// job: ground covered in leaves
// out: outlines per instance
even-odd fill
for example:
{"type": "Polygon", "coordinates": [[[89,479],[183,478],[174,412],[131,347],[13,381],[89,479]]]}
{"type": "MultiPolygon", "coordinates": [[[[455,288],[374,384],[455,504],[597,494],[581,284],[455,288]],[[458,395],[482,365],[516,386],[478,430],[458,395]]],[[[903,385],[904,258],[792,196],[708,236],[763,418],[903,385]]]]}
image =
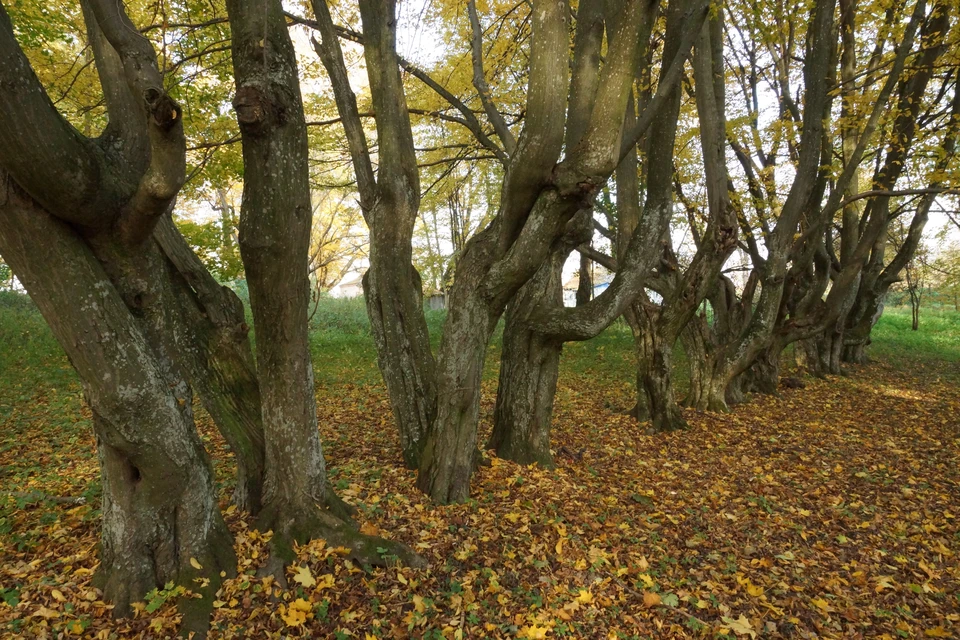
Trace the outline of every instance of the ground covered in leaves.
{"type": "MultiPolygon", "coordinates": [[[[878,363],[828,381],[807,381],[807,389],[784,390],[781,397],[759,397],[725,415],[688,412],[690,431],[654,436],[618,412],[632,403],[630,384],[585,369],[565,369],[556,407],[556,470],[523,467],[496,459],[478,472],[469,504],[437,508],[414,489],[414,474],[402,468],[386,399],[380,385],[321,384],[318,388],[320,422],[333,482],[345,499],[358,506],[363,530],[404,541],[429,561],[428,569],[364,569],[318,541],[298,549],[298,561],[289,569],[290,591],[255,577],[270,536],[229,505],[231,462],[211,424],[201,424],[223,486],[222,502],[240,560],[240,576],[227,582],[216,600],[211,637],[462,638],[641,638],[708,637],[885,638],[960,637],[960,392],[955,364],[878,363]]],[[[176,587],[151,593],[132,619],[115,621],[90,580],[97,565],[99,491],[94,446],[74,382],[22,392],[24,401],[0,410],[0,638],[161,638],[176,634],[176,601],[191,595],[176,587]],[[85,505],[53,501],[48,496],[87,497],[85,505]]],[[[495,381],[485,381],[484,428],[488,432],[495,381]]],[[[595,363],[610,356],[591,351],[595,363]]]]}

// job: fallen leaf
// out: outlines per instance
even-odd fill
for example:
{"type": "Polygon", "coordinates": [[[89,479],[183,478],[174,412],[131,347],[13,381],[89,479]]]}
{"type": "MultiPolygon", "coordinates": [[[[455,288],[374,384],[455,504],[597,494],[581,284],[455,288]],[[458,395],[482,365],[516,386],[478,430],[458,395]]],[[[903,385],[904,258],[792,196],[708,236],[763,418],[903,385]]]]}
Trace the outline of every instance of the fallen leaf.
{"type": "Polygon", "coordinates": [[[298,582],[302,587],[308,588],[316,585],[316,581],[313,576],[308,566],[303,565],[298,568],[293,577],[293,581],[298,582]]]}
{"type": "Polygon", "coordinates": [[[757,635],[750,622],[742,613],[736,620],[729,617],[722,617],[721,619],[725,626],[726,626],[737,635],[748,635],[752,638],[756,638],[757,635]]]}

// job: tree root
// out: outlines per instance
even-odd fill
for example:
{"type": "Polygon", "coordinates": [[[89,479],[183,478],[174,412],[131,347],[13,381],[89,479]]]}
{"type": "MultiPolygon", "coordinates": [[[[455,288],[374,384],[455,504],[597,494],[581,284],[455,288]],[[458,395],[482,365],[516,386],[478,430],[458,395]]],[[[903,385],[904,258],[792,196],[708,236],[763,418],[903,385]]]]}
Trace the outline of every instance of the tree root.
{"type": "Polygon", "coordinates": [[[273,530],[273,537],[270,542],[270,553],[257,575],[273,575],[281,586],[287,585],[283,571],[285,567],[295,561],[294,543],[303,544],[313,539],[324,539],[329,547],[345,548],[347,557],[364,566],[389,566],[398,562],[416,568],[426,567],[426,561],[407,546],[392,540],[360,533],[355,522],[345,514],[354,509],[338,498],[334,497],[321,506],[313,504],[304,505],[276,504],[265,506],[258,521],[258,528],[263,531],[273,530]]]}

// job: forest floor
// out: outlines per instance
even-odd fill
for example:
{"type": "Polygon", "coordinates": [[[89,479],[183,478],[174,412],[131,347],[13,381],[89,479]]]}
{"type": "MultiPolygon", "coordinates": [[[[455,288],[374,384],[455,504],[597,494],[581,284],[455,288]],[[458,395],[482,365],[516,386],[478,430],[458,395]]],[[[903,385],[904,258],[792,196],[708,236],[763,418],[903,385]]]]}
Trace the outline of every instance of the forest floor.
{"type": "MultiPolygon", "coordinates": [[[[363,569],[318,541],[299,548],[289,591],[252,576],[264,556],[269,533],[254,531],[252,520],[230,506],[231,458],[208,419],[200,419],[201,432],[215,462],[227,521],[234,534],[241,576],[226,582],[216,601],[211,637],[236,638],[647,638],[711,637],[886,638],[960,637],[960,332],[957,317],[931,318],[924,338],[901,335],[903,317],[893,313],[878,330],[877,362],[826,381],[808,379],[806,389],[784,390],[780,397],[756,396],[728,414],[685,412],[690,430],[655,436],[619,412],[633,404],[629,335],[615,328],[591,343],[567,346],[555,414],[556,470],[523,467],[495,458],[477,473],[470,503],[437,508],[414,489],[414,474],[402,467],[387,400],[369,355],[369,338],[326,340],[320,330],[315,338],[319,417],[332,482],[346,500],[356,505],[363,528],[413,546],[429,563],[428,569],[363,569]]],[[[0,305],[0,638],[162,638],[177,632],[179,589],[151,593],[132,619],[114,620],[90,580],[97,563],[99,488],[96,456],[89,420],[73,373],[31,308],[0,305]],[[85,497],[86,504],[64,504],[49,497],[85,497]]],[[[484,381],[483,434],[490,432],[496,362],[484,381]]]]}

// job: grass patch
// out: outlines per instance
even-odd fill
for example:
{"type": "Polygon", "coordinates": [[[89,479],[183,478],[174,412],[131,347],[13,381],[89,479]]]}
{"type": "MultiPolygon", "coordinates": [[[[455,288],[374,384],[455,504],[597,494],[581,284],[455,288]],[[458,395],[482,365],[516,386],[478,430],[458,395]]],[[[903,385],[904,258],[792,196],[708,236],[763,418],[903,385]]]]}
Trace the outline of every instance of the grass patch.
{"type": "Polygon", "coordinates": [[[960,362],[960,313],[948,308],[931,309],[921,308],[919,327],[917,331],[911,330],[911,313],[908,307],[887,307],[872,333],[872,342],[868,352],[869,356],[894,362],[925,360],[952,362],[960,362]]]}

